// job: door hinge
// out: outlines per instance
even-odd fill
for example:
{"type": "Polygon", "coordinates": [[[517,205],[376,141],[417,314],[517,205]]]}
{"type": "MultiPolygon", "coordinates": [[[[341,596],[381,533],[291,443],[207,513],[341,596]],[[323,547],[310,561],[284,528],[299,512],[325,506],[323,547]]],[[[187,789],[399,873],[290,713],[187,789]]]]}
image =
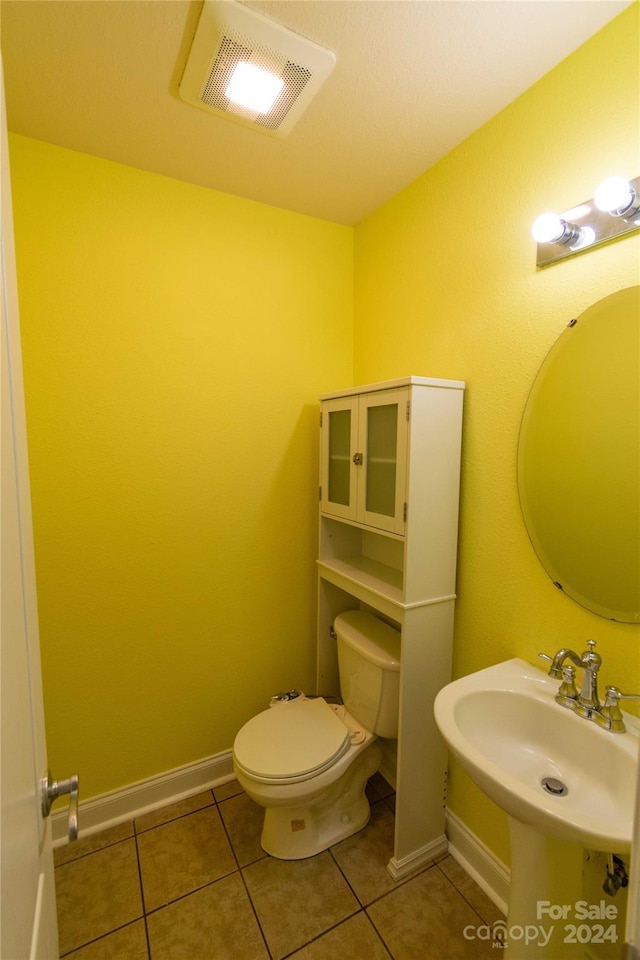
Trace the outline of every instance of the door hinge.
{"type": "Polygon", "coordinates": [[[407,520],[408,506],[406,502],[404,503],[403,516],[403,521],[406,523],[407,520]]]}
{"type": "Polygon", "coordinates": [[[321,409],[319,416],[319,420],[320,426],[321,428],[323,424],[323,414],[321,409]]]}
{"type": "Polygon", "coordinates": [[[406,420],[409,421],[410,419],[410,414],[411,402],[407,400],[406,405],[406,420]]]}
{"type": "Polygon", "coordinates": [[[322,501],[322,488],[323,487],[319,486],[319,501],[322,501]]]}

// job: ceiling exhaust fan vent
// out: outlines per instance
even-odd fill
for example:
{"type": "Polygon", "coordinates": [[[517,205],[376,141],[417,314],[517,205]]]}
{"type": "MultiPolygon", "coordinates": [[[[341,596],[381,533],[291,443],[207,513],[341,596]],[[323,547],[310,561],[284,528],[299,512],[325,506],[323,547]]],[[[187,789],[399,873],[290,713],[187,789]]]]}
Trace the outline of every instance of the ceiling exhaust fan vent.
{"type": "Polygon", "coordinates": [[[277,137],[288,134],[320,88],[334,67],[335,57],[333,53],[232,0],[204,0],[202,12],[180,87],[181,98],[199,108],[277,137]],[[250,65],[278,80],[279,90],[272,105],[263,111],[233,101],[229,96],[229,85],[239,64],[250,65]]]}

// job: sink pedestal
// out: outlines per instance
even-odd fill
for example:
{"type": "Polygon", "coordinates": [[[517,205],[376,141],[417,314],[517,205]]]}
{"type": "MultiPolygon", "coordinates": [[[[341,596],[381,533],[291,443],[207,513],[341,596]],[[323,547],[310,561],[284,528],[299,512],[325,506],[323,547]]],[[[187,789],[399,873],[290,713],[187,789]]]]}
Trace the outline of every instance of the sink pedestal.
{"type": "Polygon", "coordinates": [[[512,960],[581,960],[584,956],[584,945],[565,942],[569,933],[564,927],[574,922],[574,905],[582,896],[583,850],[578,844],[543,835],[535,829],[509,817],[511,856],[511,884],[507,923],[508,957],[512,960]]]}

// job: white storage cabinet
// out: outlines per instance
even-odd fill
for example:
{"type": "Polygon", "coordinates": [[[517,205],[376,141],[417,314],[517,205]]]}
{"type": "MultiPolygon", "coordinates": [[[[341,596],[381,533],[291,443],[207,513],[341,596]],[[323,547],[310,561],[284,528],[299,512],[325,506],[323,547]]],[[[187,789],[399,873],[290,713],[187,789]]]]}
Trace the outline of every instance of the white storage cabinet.
{"type": "Polygon", "coordinates": [[[320,507],[318,637],[318,693],[325,696],[339,696],[336,641],[331,628],[336,615],[344,610],[362,608],[388,621],[401,632],[401,692],[398,742],[382,741],[383,761],[381,772],[396,788],[395,848],[388,869],[396,879],[406,876],[446,849],[444,806],[448,755],[433,718],[433,701],[438,690],[450,681],[456,565],[462,418],[464,382],[411,377],[350,389],[321,396],[320,507]]]}

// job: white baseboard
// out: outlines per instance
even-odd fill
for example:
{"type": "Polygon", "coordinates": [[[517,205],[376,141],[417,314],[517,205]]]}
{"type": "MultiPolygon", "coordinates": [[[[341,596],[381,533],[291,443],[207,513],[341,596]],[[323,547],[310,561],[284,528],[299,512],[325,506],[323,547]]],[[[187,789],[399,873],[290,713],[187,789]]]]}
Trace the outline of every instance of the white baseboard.
{"type": "Polygon", "coordinates": [[[408,856],[398,860],[394,856],[389,862],[387,866],[388,871],[394,880],[404,879],[420,870],[429,863],[436,857],[447,850],[447,837],[443,835],[408,856]]]}
{"type": "MultiPolygon", "coordinates": [[[[233,779],[232,754],[229,750],[86,800],[80,801],[78,818],[80,837],[84,837],[207,789],[220,785],[233,779]]],[[[52,813],[53,846],[57,847],[67,843],[67,810],[63,807],[52,813]]]]}
{"type": "Polygon", "coordinates": [[[446,816],[446,832],[449,842],[449,852],[476,882],[498,908],[506,915],[510,888],[510,871],[469,829],[455,814],[447,809],[446,816]]]}

